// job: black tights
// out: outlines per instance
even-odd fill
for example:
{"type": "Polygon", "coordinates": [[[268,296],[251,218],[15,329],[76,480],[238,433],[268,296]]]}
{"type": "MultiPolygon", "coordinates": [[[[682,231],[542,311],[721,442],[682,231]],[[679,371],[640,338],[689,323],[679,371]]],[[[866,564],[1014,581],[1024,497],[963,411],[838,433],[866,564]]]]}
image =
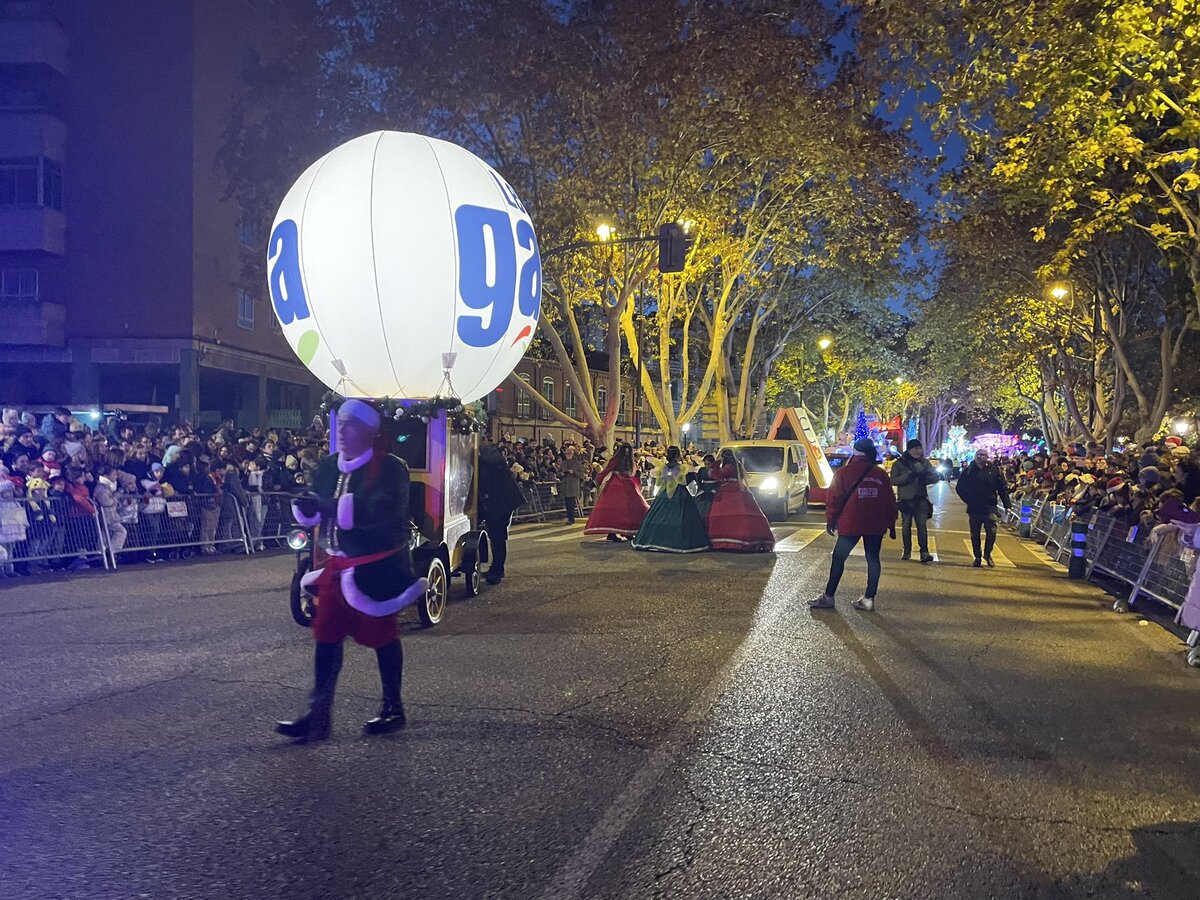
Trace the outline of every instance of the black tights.
{"type": "MultiPolygon", "coordinates": [[[[843,574],[846,560],[860,539],[860,536],[840,535],[837,540],[832,557],[829,579],[824,593],[830,597],[834,596],[843,574]]],[[[881,564],[880,555],[883,539],[882,535],[861,536],[867,560],[867,584],[864,596],[873,599],[876,595],[881,574],[881,564]]]]}
{"type": "MultiPolygon", "coordinates": [[[[312,699],[313,705],[327,708],[332,702],[343,660],[343,643],[319,643],[315,645],[315,674],[312,699]]],[[[400,702],[403,661],[401,642],[397,639],[375,650],[384,700],[400,702]]]]}

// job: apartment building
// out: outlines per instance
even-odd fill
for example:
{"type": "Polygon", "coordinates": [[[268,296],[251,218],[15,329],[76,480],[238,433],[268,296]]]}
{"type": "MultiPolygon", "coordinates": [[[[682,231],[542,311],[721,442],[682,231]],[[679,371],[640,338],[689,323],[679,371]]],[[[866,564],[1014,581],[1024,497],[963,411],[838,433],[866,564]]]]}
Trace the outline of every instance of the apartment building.
{"type": "Polygon", "coordinates": [[[247,89],[244,74],[253,61],[254,45],[278,31],[278,4],[239,0],[0,0],[0,402],[26,404],[69,402],[78,408],[99,404],[165,406],[171,417],[202,423],[233,416],[239,423],[290,426],[307,422],[323,390],[300,364],[277,329],[264,284],[246,284],[246,261],[265,253],[266,224],[245,219],[218,158],[233,106],[247,89]]]}

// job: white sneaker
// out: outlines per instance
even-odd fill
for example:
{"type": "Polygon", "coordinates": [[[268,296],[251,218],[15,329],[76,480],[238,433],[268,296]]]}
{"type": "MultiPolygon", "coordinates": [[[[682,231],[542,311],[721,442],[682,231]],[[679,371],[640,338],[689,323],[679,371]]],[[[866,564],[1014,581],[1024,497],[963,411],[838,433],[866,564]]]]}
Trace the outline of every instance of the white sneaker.
{"type": "Polygon", "coordinates": [[[813,609],[830,609],[835,608],[835,603],[834,598],[823,593],[823,594],[809,601],[809,607],[813,609]]]}
{"type": "Polygon", "coordinates": [[[853,608],[863,611],[873,611],[875,602],[873,598],[862,596],[853,603],[853,608]]]}

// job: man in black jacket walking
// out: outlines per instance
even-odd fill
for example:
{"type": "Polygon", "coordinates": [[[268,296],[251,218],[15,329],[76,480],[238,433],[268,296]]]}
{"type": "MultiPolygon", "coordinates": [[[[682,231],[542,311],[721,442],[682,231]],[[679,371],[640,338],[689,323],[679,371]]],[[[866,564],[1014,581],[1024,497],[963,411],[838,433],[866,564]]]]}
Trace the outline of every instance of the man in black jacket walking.
{"type": "Polygon", "coordinates": [[[979,568],[985,559],[987,566],[993,568],[992,552],[996,541],[998,516],[996,509],[998,501],[1008,510],[1011,506],[1007,486],[997,467],[991,464],[987,451],[980,450],[958,481],[957,493],[967,506],[974,557],[973,566],[979,568]],[[986,543],[981,550],[981,529],[986,531],[986,543]]]}

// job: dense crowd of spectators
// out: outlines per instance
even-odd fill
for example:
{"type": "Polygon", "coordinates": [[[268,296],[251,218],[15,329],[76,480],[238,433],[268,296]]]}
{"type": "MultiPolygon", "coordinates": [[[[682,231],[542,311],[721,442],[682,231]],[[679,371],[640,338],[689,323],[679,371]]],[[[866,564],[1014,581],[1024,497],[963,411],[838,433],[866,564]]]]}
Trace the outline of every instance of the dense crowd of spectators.
{"type": "MultiPolygon", "coordinates": [[[[612,451],[606,446],[597,447],[587,440],[580,442],[569,440],[558,442],[546,437],[539,443],[533,443],[504,434],[493,442],[509,464],[512,471],[527,494],[537,484],[552,486],[556,493],[561,487],[566,473],[569,479],[568,449],[572,448],[572,456],[582,460],[584,467],[580,496],[581,506],[587,506],[594,502],[597,489],[597,479],[612,451]]],[[[659,461],[665,459],[667,446],[659,442],[650,439],[634,450],[635,468],[644,481],[659,461]]],[[[684,450],[684,464],[696,472],[706,464],[703,456],[693,445],[684,450]]]]}
{"type": "MultiPolygon", "coordinates": [[[[165,427],[154,417],[139,423],[117,414],[96,421],[75,416],[63,406],[41,414],[6,407],[0,419],[0,575],[23,575],[40,568],[84,569],[95,550],[95,510],[101,508],[110,548],[125,560],[160,561],[156,545],[194,541],[204,554],[213,554],[240,506],[257,549],[262,535],[270,495],[308,491],[320,456],[328,453],[328,431],[320,419],[303,431],[240,429],[229,419],[213,430],[200,430],[187,423],[165,427]],[[191,523],[174,522],[166,515],[168,502],[182,499],[190,501],[191,523]],[[169,530],[191,527],[194,533],[180,536],[169,530]]],[[[609,456],[609,448],[573,441],[535,443],[505,435],[494,441],[529,496],[538,485],[554,494],[577,479],[581,507],[593,503],[598,487],[596,481],[609,456]]],[[[647,440],[635,453],[637,469],[646,476],[665,455],[666,446],[647,440]]],[[[704,464],[700,454],[690,447],[686,459],[698,469],[704,464]]]]}
{"type": "Polygon", "coordinates": [[[1179,439],[1172,437],[1163,441],[1144,445],[1127,445],[1111,453],[1064,450],[1016,456],[1000,462],[1015,504],[1023,500],[1041,500],[1069,508],[1076,516],[1088,517],[1097,512],[1110,516],[1127,525],[1148,528],[1173,521],[1188,523],[1200,522],[1200,452],[1189,450],[1179,439]]]}
{"type": "MultiPolygon", "coordinates": [[[[118,414],[95,420],[74,416],[66,407],[58,407],[42,414],[6,407],[0,419],[0,575],[23,575],[38,569],[65,568],[75,570],[97,563],[96,509],[102,510],[110,549],[124,560],[160,561],[159,545],[193,542],[206,554],[216,553],[240,506],[256,549],[260,545],[272,495],[308,491],[320,456],[329,452],[328,431],[319,418],[305,431],[238,429],[230,419],[210,431],[186,424],[164,427],[154,416],[138,423],[118,414]],[[189,521],[172,521],[167,503],[188,500],[189,521]],[[171,532],[191,528],[186,535],[171,532]]],[[[505,434],[494,441],[529,497],[538,488],[552,495],[577,492],[580,507],[591,505],[598,491],[597,480],[611,449],[572,440],[532,442],[505,434]]],[[[650,439],[634,451],[637,471],[645,478],[665,456],[666,446],[650,439]]],[[[706,462],[693,446],[686,448],[684,462],[698,471],[706,462]]]]}
{"type": "MultiPolygon", "coordinates": [[[[85,568],[90,529],[63,527],[72,520],[94,520],[96,507],[102,508],[112,552],[130,547],[157,545],[164,529],[190,527],[166,517],[168,501],[185,498],[198,512],[197,539],[203,553],[215,553],[219,536],[227,531],[239,505],[256,541],[260,537],[266,512],[263,496],[273,492],[297,493],[306,490],[320,454],[328,452],[327,434],[318,421],[307,431],[237,429],[230,419],[208,433],[184,424],[164,429],[155,418],[139,425],[118,414],[89,425],[61,406],[42,415],[5,408],[0,419],[0,573],[14,575],[52,566],[85,568]],[[59,557],[14,565],[14,557],[59,557]]],[[[151,549],[137,556],[151,562],[161,558],[151,549]]]]}

